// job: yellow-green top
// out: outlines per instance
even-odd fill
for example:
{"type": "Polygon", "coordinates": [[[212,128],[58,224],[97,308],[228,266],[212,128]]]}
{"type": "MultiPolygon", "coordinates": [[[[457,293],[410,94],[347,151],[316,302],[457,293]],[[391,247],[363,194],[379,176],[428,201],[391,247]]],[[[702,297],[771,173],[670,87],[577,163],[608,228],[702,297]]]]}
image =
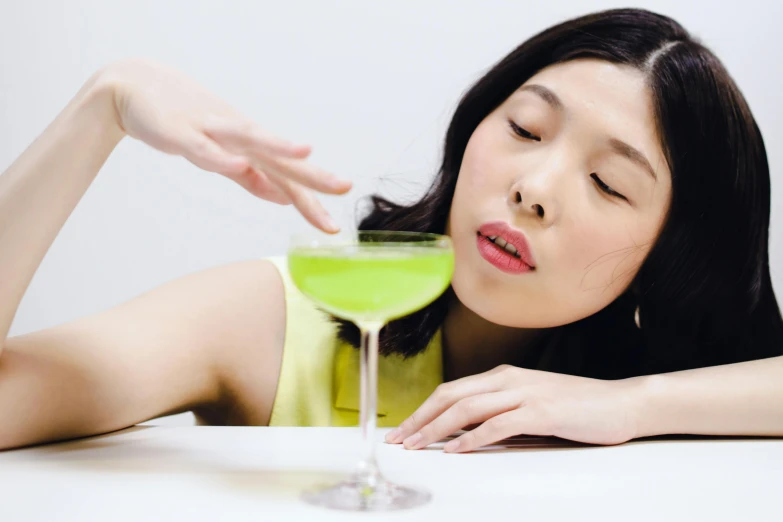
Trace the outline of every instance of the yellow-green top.
{"type": "MultiPolygon", "coordinates": [[[[285,288],[286,308],[286,333],[280,377],[270,422],[270,426],[357,426],[359,417],[359,351],[337,338],[337,324],[330,320],[330,316],[316,308],[314,304],[297,289],[291,279],[285,257],[268,259],[279,269],[285,288]]],[[[394,427],[407,418],[443,381],[441,340],[438,332],[424,352],[407,360],[395,355],[379,358],[378,385],[378,427],[394,427]]]]}

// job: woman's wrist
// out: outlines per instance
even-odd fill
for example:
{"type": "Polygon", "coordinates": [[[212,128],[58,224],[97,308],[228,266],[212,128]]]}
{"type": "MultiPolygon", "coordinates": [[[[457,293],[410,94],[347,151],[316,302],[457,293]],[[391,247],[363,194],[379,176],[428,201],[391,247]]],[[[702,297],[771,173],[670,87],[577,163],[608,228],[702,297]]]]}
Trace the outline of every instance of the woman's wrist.
{"type": "Polygon", "coordinates": [[[117,109],[116,98],[118,79],[114,71],[116,65],[110,64],[93,74],[83,86],[71,102],[71,116],[79,120],[85,120],[91,125],[103,130],[109,140],[119,142],[126,134],[122,127],[117,109]]]}
{"type": "Polygon", "coordinates": [[[654,436],[674,432],[670,422],[676,417],[676,412],[667,407],[673,405],[666,397],[671,391],[666,374],[635,377],[627,380],[631,396],[631,413],[635,430],[634,438],[654,436]]]}

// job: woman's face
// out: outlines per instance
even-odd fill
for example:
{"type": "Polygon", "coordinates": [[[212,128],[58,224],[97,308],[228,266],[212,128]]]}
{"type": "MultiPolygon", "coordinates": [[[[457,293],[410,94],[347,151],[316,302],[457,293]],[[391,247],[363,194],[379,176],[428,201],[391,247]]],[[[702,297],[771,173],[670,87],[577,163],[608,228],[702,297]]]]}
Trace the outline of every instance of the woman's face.
{"type": "Polygon", "coordinates": [[[594,314],[623,293],[633,279],[660,231],[670,202],[671,178],[656,130],[650,93],[640,70],[596,60],[578,60],[552,66],[536,74],[480,124],[470,138],[461,165],[449,220],[457,261],[452,285],[460,302],[486,320],[506,326],[533,328],[560,326],[594,314]]]}

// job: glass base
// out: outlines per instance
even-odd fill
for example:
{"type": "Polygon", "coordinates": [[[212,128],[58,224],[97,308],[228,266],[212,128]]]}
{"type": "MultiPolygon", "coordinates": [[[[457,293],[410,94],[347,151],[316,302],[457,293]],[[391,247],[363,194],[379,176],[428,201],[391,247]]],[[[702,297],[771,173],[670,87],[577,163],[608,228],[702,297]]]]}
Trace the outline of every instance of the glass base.
{"type": "Polygon", "coordinates": [[[307,492],[302,495],[303,500],[309,504],[332,509],[350,511],[390,511],[414,508],[428,503],[431,499],[431,494],[428,492],[394,484],[381,480],[373,487],[368,485],[366,481],[352,479],[324,489],[307,492]]]}

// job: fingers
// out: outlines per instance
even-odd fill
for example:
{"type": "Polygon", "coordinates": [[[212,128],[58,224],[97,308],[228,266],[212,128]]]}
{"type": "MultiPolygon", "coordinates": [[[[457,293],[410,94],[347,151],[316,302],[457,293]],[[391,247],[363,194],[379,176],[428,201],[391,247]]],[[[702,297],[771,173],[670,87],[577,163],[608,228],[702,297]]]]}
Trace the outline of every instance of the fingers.
{"type": "Polygon", "coordinates": [[[476,449],[502,440],[520,434],[539,436],[552,435],[546,427],[535,414],[531,408],[522,407],[500,414],[489,419],[478,427],[447,443],[443,450],[452,453],[462,453],[472,451],[476,449]]]}
{"type": "Polygon", "coordinates": [[[248,152],[251,162],[256,163],[265,172],[289,179],[308,188],[327,194],[342,195],[349,191],[353,185],[350,181],[341,179],[319,168],[304,160],[300,160],[260,155],[248,152]]]}
{"type": "Polygon", "coordinates": [[[268,201],[283,205],[289,205],[292,203],[291,198],[262,172],[250,167],[249,167],[237,175],[226,175],[231,179],[237,183],[252,194],[268,201]]]}
{"type": "Polygon", "coordinates": [[[279,204],[287,205],[292,204],[309,223],[327,233],[338,233],[341,229],[334,221],[315,196],[313,192],[287,179],[275,176],[269,176],[251,167],[235,180],[254,195],[279,204]]]}
{"type": "Polygon", "coordinates": [[[210,117],[204,123],[203,128],[205,133],[213,139],[219,142],[225,141],[233,143],[247,150],[254,150],[262,154],[274,155],[302,159],[307,157],[311,151],[310,146],[295,144],[267,133],[251,122],[238,122],[232,119],[223,119],[216,117],[210,117]]]}
{"type": "Polygon", "coordinates": [[[484,422],[491,418],[522,406],[518,390],[511,390],[470,396],[459,401],[403,442],[406,449],[420,449],[440,440],[464,427],[471,424],[484,422]]]}
{"type": "MultiPolygon", "coordinates": [[[[339,233],[339,227],[328,214],[309,187],[332,194],[343,194],[351,188],[351,183],[337,178],[300,159],[274,157],[257,154],[251,158],[240,154],[239,145],[227,142],[227,147],[195,129],[185,133],[180,143],[181,154],[197,166],[203,169],[220,173],[233,180],[252,194],[269,201],[284,205],[293,204],[309,223],[328,233],[339,233]]],[[[216,132],[214,136],[228,137],[247,143],[265,141],[272,145],[263,150],[274,151],[284,151],[290,156],[306,156],[301,147],[265,136],[255,136],[251,138],[237,132],[232,133],[223,128],[224,133],[216,132]]]]}
{"type": "Polygon", "coordinates": [[[328,233],[337,233],[340,229],[320,203],[313,192],[305,187],[303,187],[284,177],[276,176],[272,176],[272,180],[287,196],[295,207],[310,224],[328,233]]]}
{"type": "Polygon", "coordinates": [[[230,176],[238,175],[249,168],[248,160],[241,156],[230,153],[204,135],[192,130],[184,135],[180,144],[182,156],[198,167],[202,169],[230,176]]]}
{"type": "Polygon", "coordinates": [[[182,155],[192,163],[202,169],[222,174],[236,182],[252,194],[269,201],[285,205],[291,204],[291,198],[262,172],[252,167],[246,158],[232,154],[226,151],[219,145],[201,133],[194,131],[185,135],[180,146],[182,155]]]}
{"type": "Polygon", "coordinates": [[[386,442],[393,443],[399,443],[417,432],[457,402],[469,396],[495,392],[500,390],[505,382],[500,377],[501,373],[493,370],[482,374],[475,375],[440,385],[426,401],[407,419],[396,429],[388,433],[386,437],[386,442]]]}
{"type": "Polygon", "coordinates": [[[259,129],[251,123],[232,121],[213,120],[205,126],[204,132],[225,149],[246,156],[255,167],[269,175],[280,176],[320,192],[330,194],[343,194],[349,191],[352,185],[350,181],[341,179],[303,160],[310,154],[310,147],[295,145],[270,135],[259,129]]]}

